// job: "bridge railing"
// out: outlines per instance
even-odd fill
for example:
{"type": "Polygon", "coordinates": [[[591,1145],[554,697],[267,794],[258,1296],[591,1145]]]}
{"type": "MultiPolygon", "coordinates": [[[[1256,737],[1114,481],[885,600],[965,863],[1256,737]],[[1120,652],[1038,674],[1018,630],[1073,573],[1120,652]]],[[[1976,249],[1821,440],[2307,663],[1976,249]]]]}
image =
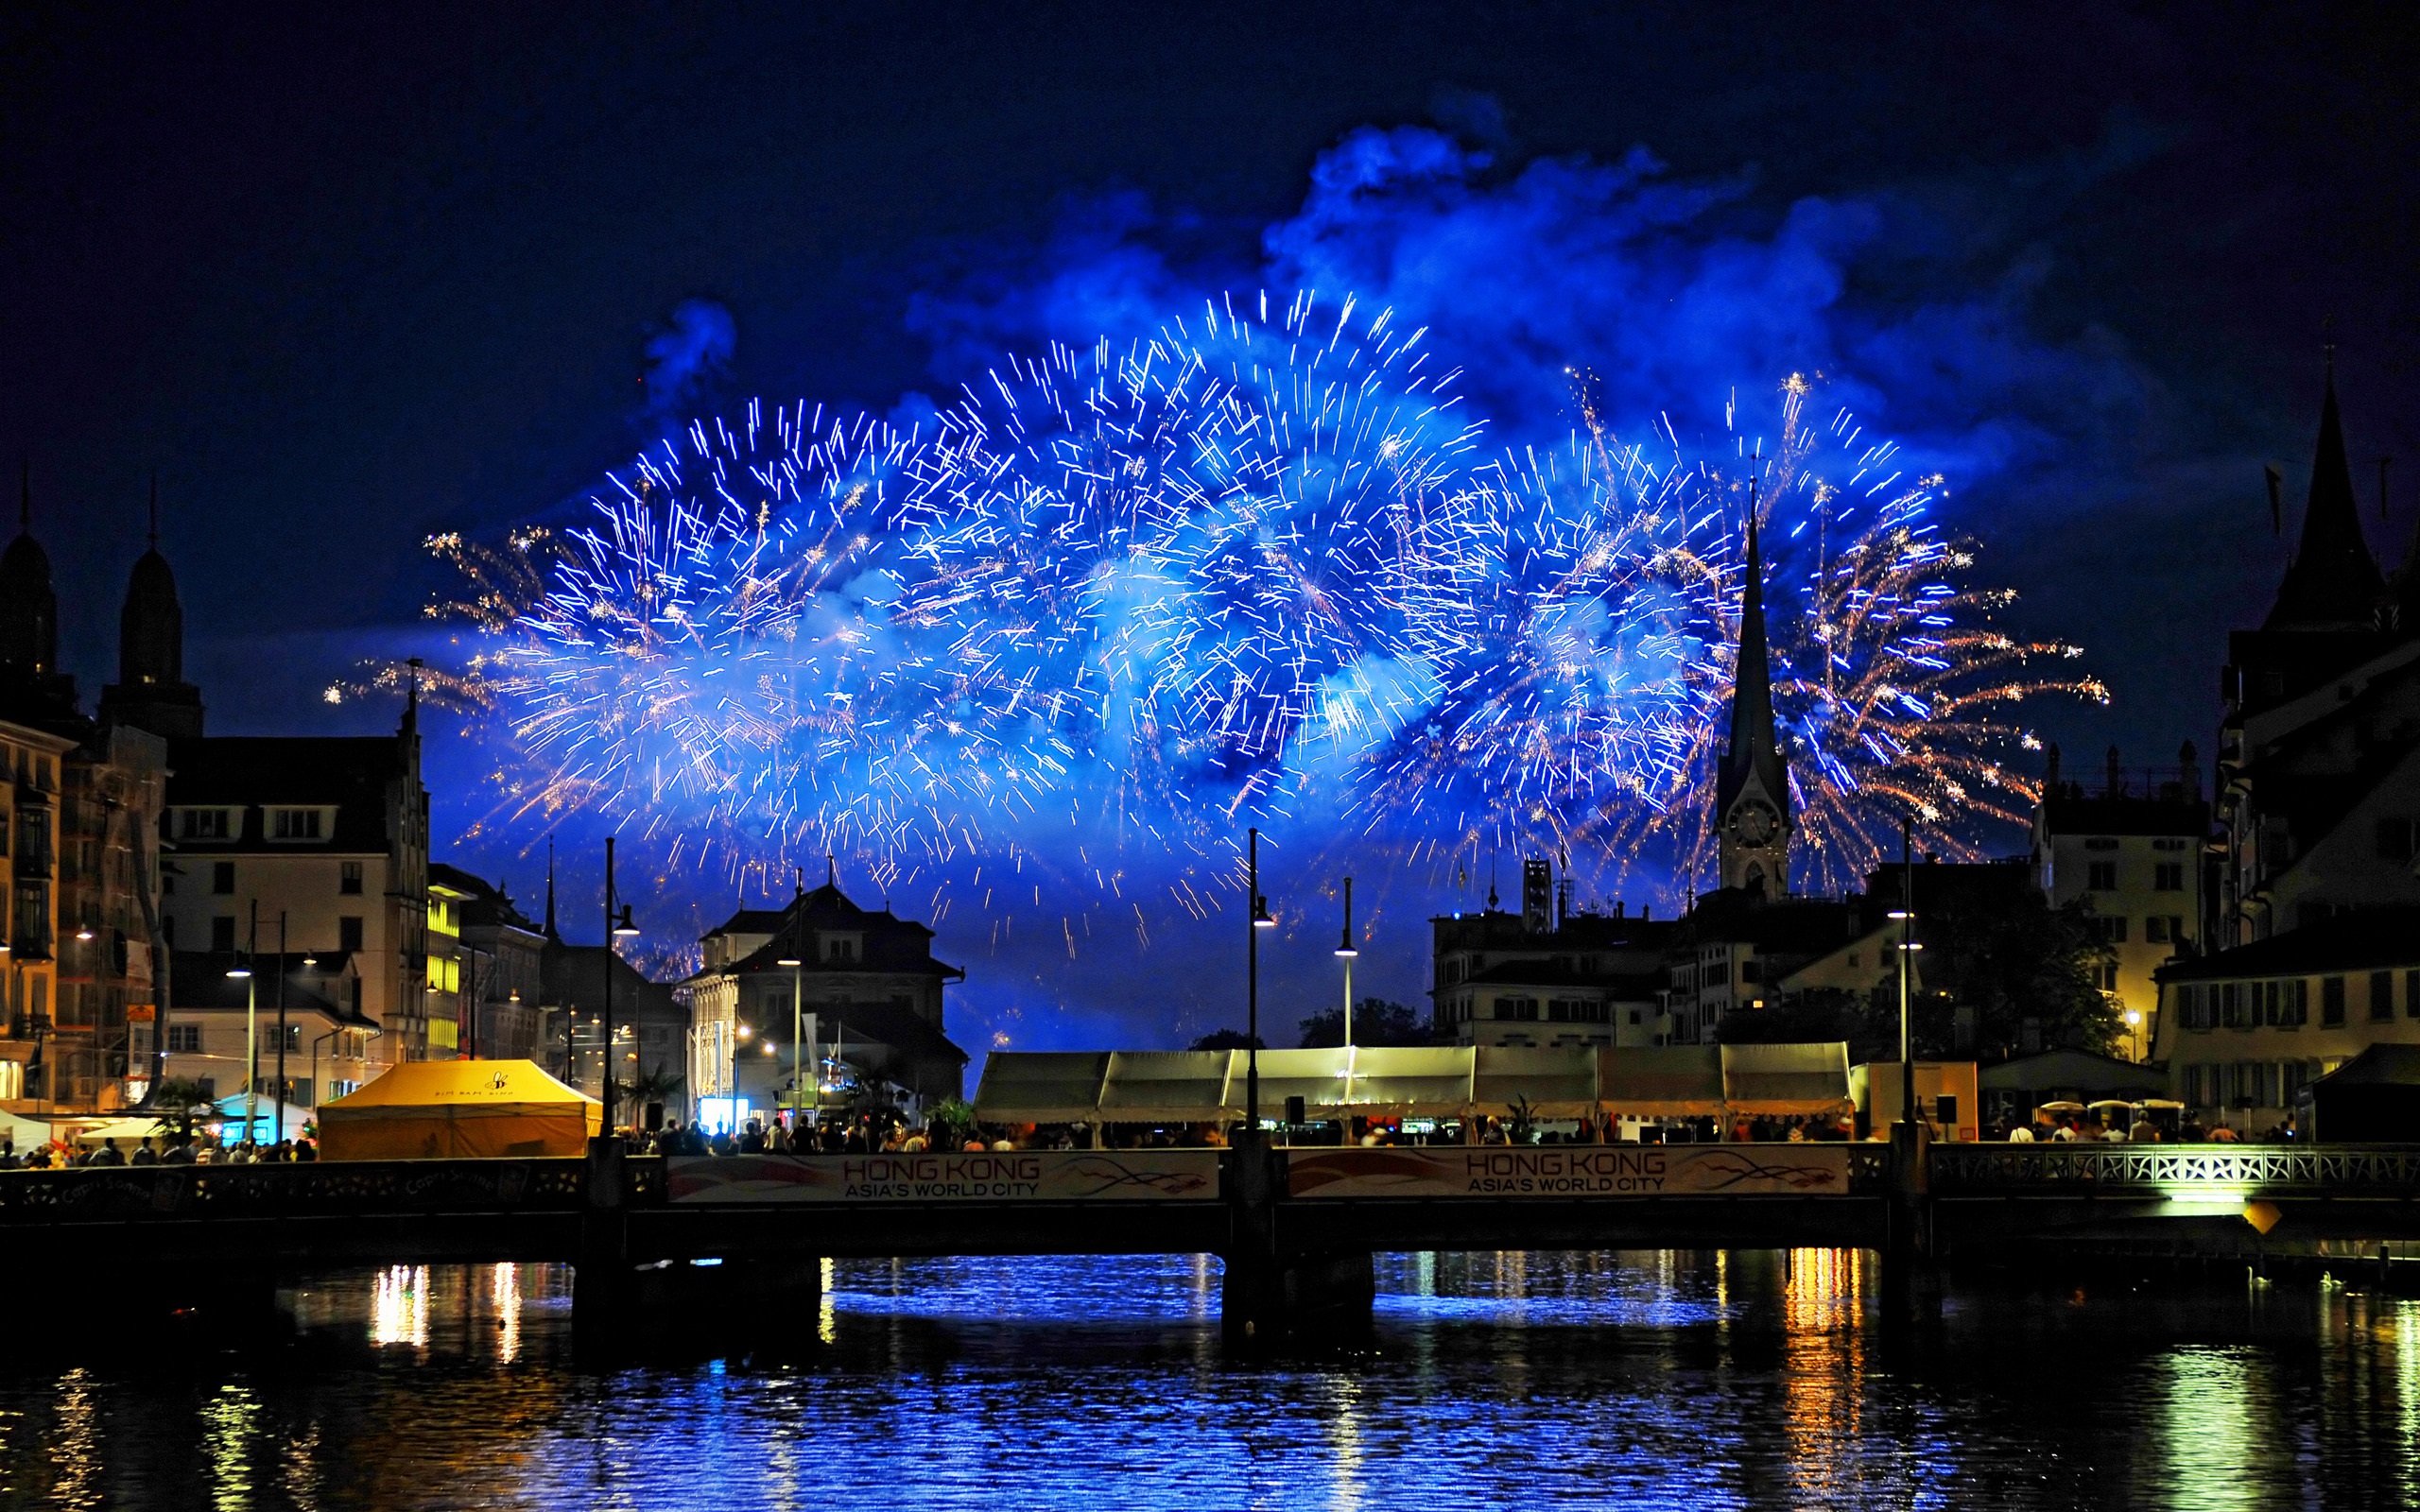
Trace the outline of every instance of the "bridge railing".
{"type": "Polygon", "coordinates": [[[246,1165],[171,1165],[0,1172],[0,1225],[147,1219],[262,1218],[482,1212],[575,1212],[583,1203],[585,1160],[574,1158],[319,1162],[246,1165]]]}
{"type": "Polygon", "coordinates": [[[2281,1196],[2303,1194],[2360,1195],[2420,1194],[2420,1145],[2061,1144],[1963,1143],[1931,1147],[1930,1190],[1939,1196],[2103,1194],[2142,1197],[2193,1193],[2281,1196]]]}

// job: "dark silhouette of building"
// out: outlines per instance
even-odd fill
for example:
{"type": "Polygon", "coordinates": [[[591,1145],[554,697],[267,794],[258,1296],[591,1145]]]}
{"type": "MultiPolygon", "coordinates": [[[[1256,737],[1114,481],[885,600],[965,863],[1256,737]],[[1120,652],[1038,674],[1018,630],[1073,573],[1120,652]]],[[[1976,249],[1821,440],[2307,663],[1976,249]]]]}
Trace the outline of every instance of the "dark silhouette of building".
{"type": "Polygon", "coordinates": [[[1746,538],[1746,558],[1737,654],[1727,733],[1718,773],[1717,810],[1720,885],[1777,899],[1789,893],[1789,855],[1795,821],[1789,792],[1788,764],[1779,740],[1772,699],[1755,499],[1752,489],[1746,538]]]}
{"type": "Polygon", "coordinates": [[[184,679],[182,658],[183,618],[172,569],[158,548],[158,491],[153,480],[147,550],[132,568],[121,614],[118,681],[104,687],[99,707],[101,724],[145,729],[170,740],[197,739],[204,734],[204,708],[199,690],[184,679]]]}

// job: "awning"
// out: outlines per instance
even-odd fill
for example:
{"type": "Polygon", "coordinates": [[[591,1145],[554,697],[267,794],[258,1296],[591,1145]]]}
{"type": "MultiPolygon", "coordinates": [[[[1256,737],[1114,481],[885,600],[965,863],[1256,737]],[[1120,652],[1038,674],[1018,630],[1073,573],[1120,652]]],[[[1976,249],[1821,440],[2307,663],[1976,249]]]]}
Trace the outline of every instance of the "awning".
{"type": "MultiPolygon", "coordinates": [[[[142,1116],[120,1118],[75,1129],[71,1137],[74,1143],[86,1146],[98,1146],[106,1140],[115,1140],[123,1152],[129,1153],[145,1139],[164,1134],[168,1127],[157,1116],[142,1116]]],[[[28,1147],[21,1141],[18,1145],[21,1154],[28,1147]]]]}
{"type": "Polygon", "coordinates": [[[1725,1110],[1720,1046],[1668,1046],[1633,1048],[1600,1047],[1598,1052],[1598,1102],[1610,1113],[1644,1119],[1721,1115],[1725,1110]]]}
{"type": "MultiPolygon", "coordinates": [[[[1334,1048],[1263,1050],[1258,1055],[1261,1117],[1282,1118],[1288,1097],[1303,1097],[1306,1113],[1313,1117],[1352,1110],[1348,1098],[1347,1054],[1342,1047],[1334,1048]]],[[[1249,1054],[1236,1051],[1231,1073],[1230,1095],[1240,1103],[1246,1095],[1249,1054]]]]}
{"type": "Polygon", "coordinates": [[[1109,1056],[1107,1075],[1099,1096],[1098,1114],[1100,1123],[1224,1123],[1241,1116],[1242,1076],[1240,1054],[1224,1051],[1179,1051],[1175,1052],[1117,1052],[1109,1056]]]}
{"type": "Polygon", "coordinates": [[[1094,1117],[1110,1055],[1098,1052],[994,1054],[988,1056],[976,1100],[978,1118],[995,1124],[1048,1124],[1087,1122],[1094,1117]]]}
{"type": "Polygon", "coordinates": [[[1451,1047],[1356,1047],[1348,1084],[1355,1109],[1368,1116],[1460,1117],[1467,1111],[1472,1102],[1473,1054],[1469,1049],[1451,1047]]]}
{"type": "Polygon", "coordinates": [[[1500,1117],[1518,1101],[1526,1104],[1531,1116],[1549,1118],[1595,1117],[1597,1109],[1598,1052],[1588,1047],[1551,1048],[1483,1047],[1465,1054],[1475,1057],[1473,1100],[1478,1113],[1500,1117]]]}
{"type": "Polygon", "coordinates": [[[1731,1113],[1753,1115],[1810,1115],[1843,1112],[1852,1108],[1845,1042],[1727,1045],[1720,1047],[1725,1100],[1731,1113]]]}

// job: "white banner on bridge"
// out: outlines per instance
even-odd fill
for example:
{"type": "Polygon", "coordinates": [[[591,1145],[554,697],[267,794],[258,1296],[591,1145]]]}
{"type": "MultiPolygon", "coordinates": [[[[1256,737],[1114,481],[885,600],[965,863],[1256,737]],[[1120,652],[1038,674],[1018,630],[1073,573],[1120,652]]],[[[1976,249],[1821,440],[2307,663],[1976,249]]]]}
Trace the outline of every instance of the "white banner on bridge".
{"type": "Polygon", "coordinates": [[[1683,1145],[1627,1144],[1554,1146],[1399,1147],[1289,1152],[1288,1192],[1294,1197],[1581,1197],[1658,1195],[1834,1195],[1846,1194],[1850,1150],[1843,1144],[1762,1144],[1683,1145]]]}
{"type": "Polygon", "coordinates": [[[1209,1200],[1219,1195],[1219,1152],[1211,1150],[1044,1151],[800,1156],[678,1157],[667,1161],[667,1190],[671,1202],[747,1204],[1209,1200]]]}

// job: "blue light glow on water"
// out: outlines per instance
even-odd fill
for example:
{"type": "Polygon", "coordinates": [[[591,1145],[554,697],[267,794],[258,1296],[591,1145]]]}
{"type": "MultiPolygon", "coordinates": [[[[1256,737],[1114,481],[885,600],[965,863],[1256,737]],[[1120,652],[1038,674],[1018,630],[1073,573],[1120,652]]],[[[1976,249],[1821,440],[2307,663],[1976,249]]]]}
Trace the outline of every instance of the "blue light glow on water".
{"type": "Polygon", "coordinates": [[[1878,1327],[1870,1256],[1798,1252],[1381,1256],[1374,1330],[1352,1345],[1257,1364],[1231,1360],[1218,1341],[1218,1263],[1191,1257],[827,1263],[805,1339],[781,1352],[717,1358],[710,1345],[601,1375],[572,1362],[567,1271],[544,1266],[410,1267],[326,1277],[285,1297],[291,1323],[245,1347],[0,1359],[0,1506],[284,1508],[631,1507],[1181,1508],[2070,1506],[2178,1507],[2408,1503],[2420,1489],[2420,1303],[2328,1288],[1953,1285],[1939,1324],[1904,1336],[1878,1327]]]}

